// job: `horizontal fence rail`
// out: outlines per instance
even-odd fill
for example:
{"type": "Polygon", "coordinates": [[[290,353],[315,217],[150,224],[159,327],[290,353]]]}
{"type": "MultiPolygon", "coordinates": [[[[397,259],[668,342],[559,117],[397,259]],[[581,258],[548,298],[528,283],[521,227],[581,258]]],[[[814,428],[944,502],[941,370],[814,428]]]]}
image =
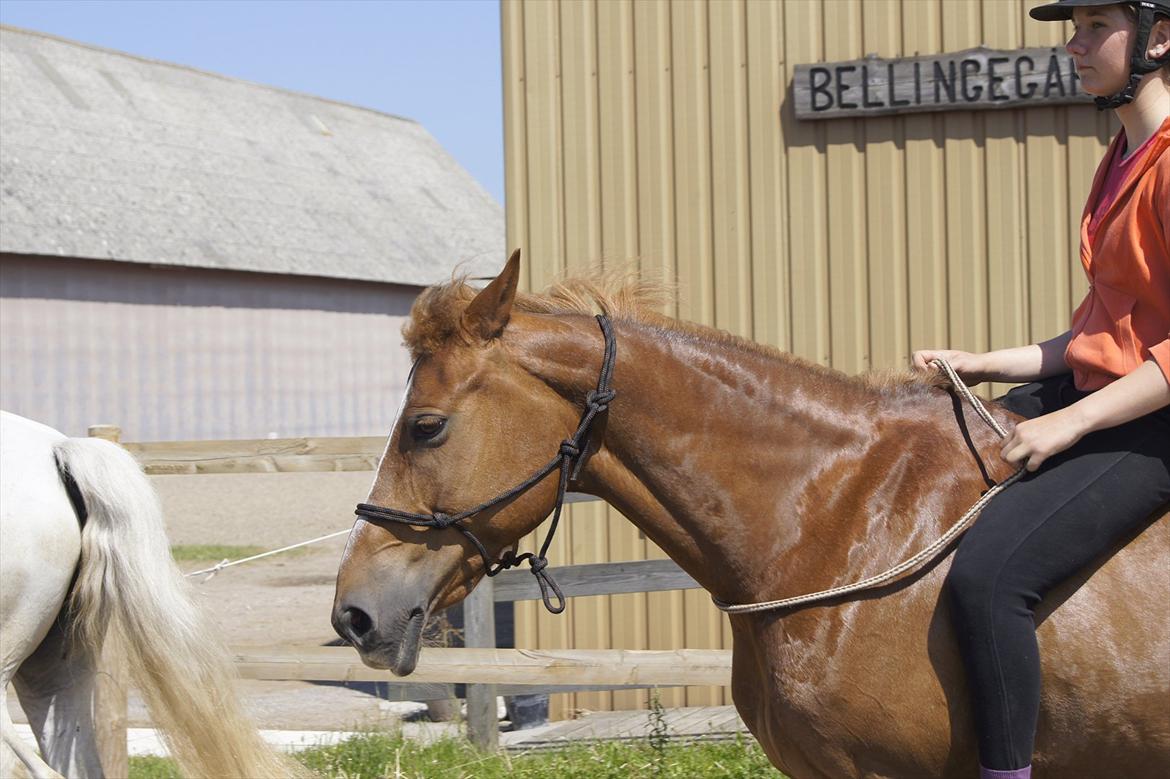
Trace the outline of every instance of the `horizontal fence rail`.
{"type": "Polygon", "coordinates": [[[218,441],[187,441],[128,443],[124,445],[139,461],[148,475],[187,474],[362,471],[375,469],[386,445],[386,437],[370,436],[366,437],[323,437],[218,441]]]}
{"type": "Polygon", "coordinates": [[[279,647],[235,648],[235,661],[240,677],[254,680],[360,682],[381,682],[393,684],[496,684],[513,686],[524,693],[553,686],[591,687],[598,686],[633,688],[730,684],[731,654],[729,650],[686,649],[674,650],[545,650],[474,648],[422,648],[416,670],[408,677],[395,677],[390,671],[372,668],[362,664],[351,647],[308,647],[294,650],[279,647]]]}
{"type": "MultiPolygon", "coordinates": [[[[576,565],[551,568],[555,573],[555,579],[566,597],[619,594],[694,589],[701,588],[697,582],[670,558],[632,561],[576,565]]],[[[526,568],[504,572],[495,577],[493,599],[497,602],[540,600],[542,596],[537,582],[526,568]]]]}

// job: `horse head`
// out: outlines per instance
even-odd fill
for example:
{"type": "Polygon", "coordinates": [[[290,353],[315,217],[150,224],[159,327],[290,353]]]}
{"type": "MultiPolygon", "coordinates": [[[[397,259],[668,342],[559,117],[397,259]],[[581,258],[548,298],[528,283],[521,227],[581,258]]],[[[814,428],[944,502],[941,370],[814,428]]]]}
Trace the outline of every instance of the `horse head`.
{"type": "Polygon", "coordinates": [[[404,333],[416,364],[366,505],[362,504],[339,568],[332,619],[336,631],[357,649],[366,663],[405,676],[416,666],[424,625],[429,615],[462,600],[498,560],[514,562],[515,545],[546,517],[559,496],[555,468],[539,473],[567,431],[573,431],[579,410],[519,362],[513,310],[519,276],[519,254],[516,250],[499,276],[478,292],[460,283],[427,289],[416,303],[404,333]],[[532,485],[511,495],[514,486],[530,480],[532,485]]]}

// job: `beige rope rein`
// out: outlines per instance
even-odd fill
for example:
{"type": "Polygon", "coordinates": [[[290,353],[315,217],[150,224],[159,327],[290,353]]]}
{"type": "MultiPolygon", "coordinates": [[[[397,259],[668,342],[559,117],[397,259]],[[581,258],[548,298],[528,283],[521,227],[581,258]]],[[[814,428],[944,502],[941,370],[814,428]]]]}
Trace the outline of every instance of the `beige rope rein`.
{"type": "MultiPolygon", "coordinates": [[[[1026,471],[1022,465],[1014,474],[991,488],[951,527],[934,542],[910,558],[880,574],[849,584],[804,595],[764,602],[745,604],[732,604],[724,602],[713,596],[712,600],[719,609],[730,614],[753,613],[790,607],[825,600],[887,584],[932,559],[970,526],[989,501],[1021,477],[1026,471]]],[[[979,415],[1003,439],[1008,433],[990,414],[982,403],[959,378],[950,365],[945,360],[939,359],[932,363],[946,374],[958,393],[970,404],[979,415]]]]}

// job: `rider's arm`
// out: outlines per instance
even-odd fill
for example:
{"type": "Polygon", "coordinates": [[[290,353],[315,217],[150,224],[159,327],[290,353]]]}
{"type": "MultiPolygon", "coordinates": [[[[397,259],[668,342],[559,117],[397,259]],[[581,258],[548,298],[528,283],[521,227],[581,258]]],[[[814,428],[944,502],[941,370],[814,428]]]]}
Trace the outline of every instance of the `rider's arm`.
{"type": "Polygon", "coordinates": [[[1071,338],[1071,330],[1044,342],[1021,347],[998,350],[984,354],[986,380],[1015,383],[1035,381],[1070,371],[1064,356],[1071,338]]]}
{"type": "Polygon", "coordinates": [[[946,359],[969,386],[986,381],[998,381],[1011,383],[1030,382],[1070,371],[1064,356],[1072,335],[1070,331],[1041,343],[983,353],[972,353],[954,350],[931,349],[915,352],[913,356],[914,367],[920,370],[932,369],[929,364],[936,358],[946,359]]]}
{"type": "Polygon", "coordinates": [[[1170,383],[1156,362],[1148,360],[1135,370],[1065,408],[1018,424],[1003,443],[1002,456],[1009,462],[1027,465],[1028,470],[1036,470],[1045,459],[1071,446],[1087,433],[1116,426],[1170,405],[1170,383]]]}
{"type": "Polygon", "coordinates": [[[1091,432],[1116,426],[1170,405],[1170,384],[1154,360],[1146,360],[1139,368],[1096,391],[1065,410],[1071,411],[1076,409],[1084,433],[1091,432]]]}

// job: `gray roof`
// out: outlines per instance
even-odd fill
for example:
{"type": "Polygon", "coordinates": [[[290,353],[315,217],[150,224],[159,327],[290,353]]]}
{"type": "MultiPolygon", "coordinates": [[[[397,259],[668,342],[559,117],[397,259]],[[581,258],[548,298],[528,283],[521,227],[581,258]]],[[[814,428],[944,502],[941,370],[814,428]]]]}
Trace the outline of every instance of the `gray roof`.
{"type": "Polygon", "coordinates": [[[422,285],[446,279],[457,265],[475,274],[498,271],[505,258],[503,208],[413,120],[4,26],[0,28],[0,252],[307,275],[422,285]]]}

